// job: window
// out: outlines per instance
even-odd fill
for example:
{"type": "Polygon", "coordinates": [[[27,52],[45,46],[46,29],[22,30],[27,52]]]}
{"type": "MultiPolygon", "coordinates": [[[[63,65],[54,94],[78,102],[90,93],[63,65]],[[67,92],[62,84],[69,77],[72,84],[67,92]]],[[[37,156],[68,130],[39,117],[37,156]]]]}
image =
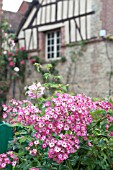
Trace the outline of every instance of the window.
{"type": "Polygon", "coordinates": [[[60,58],[60,54],[61,44],[61,32],[59,31],[53,31],[55,32],[51,32],[47,33],[46,40],[46,58],[47,60],[51,60],[60,58]]]}

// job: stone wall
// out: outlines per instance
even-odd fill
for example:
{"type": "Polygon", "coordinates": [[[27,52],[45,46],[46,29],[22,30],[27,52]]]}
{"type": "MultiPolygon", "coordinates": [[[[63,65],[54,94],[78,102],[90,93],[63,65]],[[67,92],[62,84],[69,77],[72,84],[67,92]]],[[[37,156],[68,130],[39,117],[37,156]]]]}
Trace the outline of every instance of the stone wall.
{"type": "MultiPolygon", "coordinates": [[[[87,44],[80,46],[65,47],[64,51],[65,53],[66,60],[65,62],[61,62],[59,61],[56,67],[56,68],[59,72],[59,73],[62,77],[62,82],[65,84],[70,84],[69,89],[71,91],[75,93],[84,93],[92,97],[101,97],[108,96],[113,94],[113,46],[113,42],[111,41],[103,40],[99,40],[97,41],[93,41],[87,44]]],[[[15,96],[17,99],[21,99],[25,98],[24,93],[25,93],[24,88],[27,85],[29,85],[34,81],[42,82],[41,75],[37,73],[33,66],[32,66],[28,63],[26,68],[25,81],[21,83],[21,81],[17,80],[16,83],[15,96]]],[[[10,92],[8,96],[8,100],[12,98],[12,88],[11,86],[10,91],[10,92]]]]}
{"type": "Polygon", "coordinates": [[[67,59],[66,63],[63,64],[61,63],[58,64],[58,69],[60,73],[63,77],[63,82],[66,84],[70,84],[70,90],[76,93],[84,93],[90,96],[97,97],[107,96],[113,92],[113,80],[112,73],[113,57],[113,42],[105,41],[97,41],[81,46],[69,47],[65,49],[65,55],[67,59]]]}

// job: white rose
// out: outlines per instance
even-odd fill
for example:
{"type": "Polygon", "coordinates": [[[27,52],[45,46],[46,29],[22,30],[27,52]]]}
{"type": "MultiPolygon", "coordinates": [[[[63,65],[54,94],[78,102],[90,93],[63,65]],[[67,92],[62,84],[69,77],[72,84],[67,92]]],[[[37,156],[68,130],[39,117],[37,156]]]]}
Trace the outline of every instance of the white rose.
{"type": "Polygon", "coordinates": [[[7,51],[3,51],[4,56],[6,53],[7,55],[7,51]]]}
{"type": "Polygon", "coordinates": [[[19,68],[17,66],[16,68],[15,66],[14,71],[19,72],[19,68]]]}

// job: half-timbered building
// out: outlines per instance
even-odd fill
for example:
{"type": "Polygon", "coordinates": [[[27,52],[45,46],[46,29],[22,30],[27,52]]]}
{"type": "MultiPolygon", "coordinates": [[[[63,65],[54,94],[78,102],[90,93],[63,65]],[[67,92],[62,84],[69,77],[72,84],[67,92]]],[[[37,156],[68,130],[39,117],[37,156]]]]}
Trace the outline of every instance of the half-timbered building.
{"type": "MultiPolygon", "coordinates": [[[[40,58],[45,60],[46,63],[52,60],[58,60],[57,68],[63,77],[63,82],[71,84],[70,89],[76,93],[83,92],[91,96],[100,96],[111,95],[113,90],[113,79],[112,75],[113,59],[113,46],[112,41],[113,29],[113,0],[50,0],[33,0],[29,7],[28,11],[26,13],[24,18],[20,24],[17,34],[19,46],[21,47],[24,46],[28,51],[30,55],[39,55],[40,58]],[[61,63],[60,60],[64,55],[67,61],[65,63],[61,63]]],[[[31,76],[29,74],[29,79],[32,78],[32,73],[31,76]]]]}
{"type": "Polygon", "coordinates": [[[44,55],[46,60],[59,59],[62,54],[62,46],[67,44],[74,43],[79,41],[88,40],[92,38],[91,31],[90,26],[91,28],[91,18],[93,14],[94,16],[94,10],[92,9],[92,5],[91,0],[37,0],[33,1],[26,16],[19,29],[17,35],[18,35],[19,43],[20,46],[25,46],[28,51],[32,51],[32,50],[37,52],[41,50],[46,54],[44,55]]]}

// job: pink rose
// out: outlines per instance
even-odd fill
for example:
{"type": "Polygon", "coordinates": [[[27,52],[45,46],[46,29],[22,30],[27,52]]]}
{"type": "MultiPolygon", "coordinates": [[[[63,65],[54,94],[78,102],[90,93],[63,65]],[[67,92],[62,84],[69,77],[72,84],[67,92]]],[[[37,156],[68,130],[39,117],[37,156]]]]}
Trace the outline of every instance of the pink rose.
{"type": "Polygon", "coordinates": [[[13,67],[15,65],[13,61],[10,61],[9,64],[9,66],[13,67]]]}
{"type": "Polygon", "coordinates": [[[12,56],[12,53],[10,52],[8,52],[8,56],[12,56]]]}
{"type": "Polygon", "coordinates": [[[23,51],[25,50],[25,47],[21,47],[20,50],[23,51]]]}
{"type": "Polygon", "coordinates": [[[25,63],[23,59],[20,63],[22,65],[26,64],[25,63]]]}

